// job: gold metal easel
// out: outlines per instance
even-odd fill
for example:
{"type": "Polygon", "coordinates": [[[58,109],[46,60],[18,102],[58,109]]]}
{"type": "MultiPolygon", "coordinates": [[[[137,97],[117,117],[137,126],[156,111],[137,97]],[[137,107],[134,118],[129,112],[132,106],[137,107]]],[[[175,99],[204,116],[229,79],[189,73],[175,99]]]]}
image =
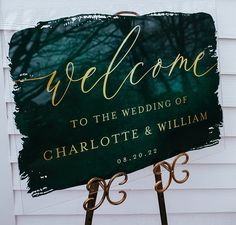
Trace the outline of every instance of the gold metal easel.
{"type": "Polygon", "coordinates": [[[94,211],[100,207],[103,203],[106,198],[110,204],[114,205],[118,205],[122,204],[125,201],[127,197],[127,193],[124,191],[118,191],[123,195],[122,198],[118,201],[113,201],[110,197],[110,189],[114,180],[119,177],[124,176],[123,182],[122,180],[119,184],[119,185],[123,185],[124,184],[128,181],[128,177],[126,173],[122,172],[115,174],[108,182],[107,184],[104,179],[98,178],[93,178],[88,182],[86,187],[89,192],[89,195],[85,202],[84,202],[83,206],[86,211],[85,225],[92,225],[92,222],[94,211]],[[96,204],[97,195],[99,187],[99,186],[103,189],[103,194],[99,202],[96,204]]]}
{"type": "MultiPolygon", "coordinates": [[[[175,174],[176,164],[180,158],[184,158],[184,161],[180,164],[184,165],[188,163],[189,157],[187,153],[181,153],[175,157],[175,158],[171,164],[165,161],[162,161],[154,165],[153,172],[155,176],[155,182],[154,189],[156,190],[158,198],[160,213],[161,221],[162,225],[168,225],[168,223],[165,202],[164,193],[169,187],[173,179],[176,183],[181,184],[187,181],[189,177],[189,170],[182,170],[183,173],[185,173],[185,177],[182,179],[177,179],[175,174]],[[169,174],[169,178],[167,184],[163,187],[161,168],[162,167],[167,170],[169,174]]],[[[85,225],[92,225],[92,222],[94,211],[100,207],[106,198],[110,204],[115,205],[120,205],[125,201],[127,197],[127,193],[124,191],[118,191],[124,196],[118,201],[113,201],[110,197],[110,189],[114,180],[119,177],[123,176],[125,178],[118,185],[123,185],[128,181],[128,177],[126,173],[121,172],[116,174],[107,182],[101,178],[93,178],[88,182],[87,187],[88,192],[89,190],[89,195],[87,199],[84,203],[83,206],[86,211],[85,225]],[[99,202],[96,204],[97,195],[99,186],[103,189],[103,194],[99,202]]]]}
{"type": "Polygon", "coordinates": [[[173,179],[176,183],[180,184],[185,183],[188,179],[190,174],[188,170],[182,170],[183,173],[185,173],[185,177],[182,179],[177,179],[175,175],[176,164],[177,162],[180,158],[184,158],[184,161],[180,164],[184,165],[188,163],[189,157],[187,153],[182,153],[178,155],[177,155],[171,164],[165,161],[162,161],[154,165],[153,172],[154,173],[156,182],[155,187],[156,192],[157,192],[159,204],[160,213],[161,221],[162,225],[168,225],[167,215],[166,210],[165,202],[164,193],[169,187],[173,179]],[[166,186],[163,187],[162,179],[161,166],[169,172],[169,178],[166,186]]]}

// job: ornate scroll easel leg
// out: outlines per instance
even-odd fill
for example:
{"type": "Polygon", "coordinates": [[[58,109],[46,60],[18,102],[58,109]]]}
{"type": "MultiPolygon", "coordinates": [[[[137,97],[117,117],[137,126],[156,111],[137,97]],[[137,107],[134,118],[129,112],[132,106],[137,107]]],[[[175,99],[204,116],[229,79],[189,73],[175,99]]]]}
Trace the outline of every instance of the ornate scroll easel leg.
{"type": "Polygon", "coordinates": [[[103,203],[106,198],[108,202],[113,205],[119,205],[123,203],[126,199],[127,195],[125,191],[119,191],[119,192],[122,196],[120,200],[116,201],[112,200],[109,193],[114,180],[119,177],[124,177],[124,178],[120,183],[119,181],[119,185],[123,185],[127,182],[128,178],[127,174],[123,172],[122,172],[115,174],[107,183],[104,179],[97,177],[93,178],[88,182],[86,187],[89,192],[89,196],[88,197],[85,201],[83,205],[84,209],[86,210],[86,214],[85,225],[92,225],[92,222],[94,211],[100,207],[103,203]],[[96,203],[99,186],[100,186],[103,191],[102,198],[101,196],[100,200],[96,203]]]}
{"type": "Polygon", "coordinates": [[[187,170],[182,170],[182,171],[185,175],[183,179],[180,179],[176,178],[175,173],[175,169],[177,161],[181,158],[184,158],[184,161],[180,164],[184,165],[188,163],[189,157],[187,153],[182,153],[178,155],[177,155],[171,164],[165,161],[162,161],[154,165],[153,171],[155,175],[156,182],[155,185],[155,189],[157,193],[159,202],[160,213],[162,225],[168,225],[167,218],[166,209],[165,204],[164,193],[169,187],[173,179],[176,183],[181,184],[187,181],[189,177],[189,171],[187,170]],[[166,186],[163,187],[161,171],[161,166],[168,171],[169,174],[169,178],[166,186]]]}
{"type": "MultiPolygon", "coordinates": [[[[164,225],[168,225],[167,215],[166,210],[164,194],[164,192],[157,192],[158,199],[159,205],[160,214],[161,220],[161,224],[164,225]]],[[[155,177],[155,179],[156,183],[160,182],[159,186],[162,190],[163,189],[162,182],[161,168],[160,165],[156,167],[157,174],[156,172],[155,177]]]]}
{"type": "MultiPolygon", "coordinates": [[[[98,193],[99,183],[97,182],[98,183],[93,183],[90,192],[89,190],[89,194],[88,198],[90,199],[94,199],[92,201],[88,202],[88,207],[90,208],[94,208],[96,204],[97,194],[98,193]]],[[[87,210],[86,212],[85,225],[92,225],[92,221],[94,212],[94,210],[87,210]]]]}

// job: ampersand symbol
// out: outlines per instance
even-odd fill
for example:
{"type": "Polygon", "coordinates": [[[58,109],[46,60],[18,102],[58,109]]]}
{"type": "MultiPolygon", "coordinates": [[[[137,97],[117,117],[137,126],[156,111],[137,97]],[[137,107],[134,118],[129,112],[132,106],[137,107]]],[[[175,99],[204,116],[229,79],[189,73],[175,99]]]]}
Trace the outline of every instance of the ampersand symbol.
{"type": "Polygon", "coordinates": [[[150,126],[146,126],[148,127],[145,127],[145,135],[147,136],[152,134],[150,126]]]}

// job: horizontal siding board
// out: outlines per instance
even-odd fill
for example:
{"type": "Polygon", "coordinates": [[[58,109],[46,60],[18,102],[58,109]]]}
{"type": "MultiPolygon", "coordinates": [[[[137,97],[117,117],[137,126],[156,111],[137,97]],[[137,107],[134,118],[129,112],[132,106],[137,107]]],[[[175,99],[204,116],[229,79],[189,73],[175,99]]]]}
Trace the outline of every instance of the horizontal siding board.
{"type": "Polygon", "coordinates": [[[219,53],[218,51],[219,57],[220,66],[219,70],[221,73],[222,74],[236,74],[236,65],[235,60],[236,44],[236,40],[222,39],[223,40],[219,40],[218,43],[219,53]]]}
{"type": "Polygon", "coordinates": [[[219,92],[222,97],[222,98],[221,102],[223,106],[230,107],[236,107],[236,89],[235,91],[236,85],[236,76],[234,75],[228,75],[226,76],[221,76],[221,90],[219,92]]]}
{"type": "Polygon", "coordinates": [[[9,103],[11,104],[7,104],[7,110],[8,122],[7,120],[8,124],[8,134],[20,134],[19,130],[16,127],[15,120],[14,120],[15,104],[13,103],[9,103]]]}
{"type": "Polygon", "coordinates": [[[50,1],[42,0],[39,2],[33,2],[29,0],[19,1],[15,2],[14,4],[6,0],[2,0],[2,22],[0,19],[0,28],[10,28],[18,26],[23,27],[33,26],[35,24],[39,21],[42,21],[68,16],[87,13],[100,13],[113,14],[122,10],[126,10],[135,11],[142,14],[159,11],[194,12],[203,12],[212,13],[214,17],[216,13],[215,8],[215,0],[195,0],[197,1],[179,0],[174,1],[170,0],[150,0],[143,2],[142,0],[138,0],[134,2],[130,0],[119,0],[118,2],[114,1],[112,5],[111,5],[109,0],[105,0],[97,2],[92,0],[82,1],[70,0],[70,7],[64,7],[68,4],[66,0],[54,1],[50,1]]]}
{"type": "Polygon", "coordinates": [[[14,83],[12,79],[11,80],[10,70],[8,69],[4,69],[4,73],[5,87],[5,101],[8,102],[14,102],[14,97],[12,92],[14,89],[14,83]]]}
{"type": "Polygon", "coordinates": [[[223,108],[223,112],[224,128],[224,136],[236,136],[236,129],[235,122],[236,116],[236,112],[235,108],[225,108],[224,110],[223,108]]]}
{"type": "MultiPolygon", "coordinates": [[[[165,194],[166,204],[169,213],[219,213],[236,212],[236,207],[235,203],[236,197],[236,189],[204,190],[199,189],[197,190],[174,190],[170,189],[165,194]]],[[[84,214],[83,203],[88,194],[86,191],[64,191],[53,192],[49,195],[43,196],[37,198],[33,198],[24,191],[15,191],[15,215],[71,215],[84,214]]],[[[127,200],[120,206],[110,206],[105,200],[103,206],[96,210],[96,214],[155,214],[158,209],[156,192],[149,190],[140,190],[142,191],[133,190],[131,191],[127,191],[128,196],[127,200]]],[[[115,191],[111,191],[111,198],[118,200],[120,195],[115,191]]]]}
{"type": "MultiPolygon", "coordinates": [[[[188,213],[190,214],[176,214],[168,213],[168,220],[170,225],[233,225],[232,221],[236,221],[236,213],[211,213],[213,214],[205,213],[200,214],[198,213],[194,214],[188,213]]],[[[133,214],[129,215],[108,215],[110,216],[103,215],[99,215],[95,214],[93,221],[95,225],[103,225],[107,224],[111,225],[161,225],[160,219],[158,211],[153,215],[137,215],[133,214]]],[[[72,215],[68,216],[17,216],[17,225],[50,225],[54,224],[59,225],[69,225],[84,224],[84,219],[85,219],[84,215],[72,215]]]]}
{"type": "MultiPolygon", "coordinates": [[[[185,176],[181,171],[185,169],[189,170],[190,174],[189,180],[185,183],[181,185],[177,184],[174,181],[169,188],[174,189],[180,189],[184,190],[189,189],[226,189],[232,188],[236,189],[236,179],[232,179],[232,177],[235,177],[236,171],[236,164],[190,164],[183,166],[177,165],[175,170],[176,178],[181,179],[185,176]]],[[[125,185],[121,186],[118,185],[118,182],[122,180],[122,178],[118,179],[113,183],[112,189],[118,190],[122,189],[131,190],[154,190],[154,176],[152,172],[152,165],[146,168],[130,174],[128,176],[128,181],[125,185]]],[[[21,190],[26,191],[27,189],[27,180],[19,180],[19,173],[17,164],[13,164],[13,179],[14,177],[13,189],[17,191],[21,190]]],[[[163,174],[163,185],[167,184],[168,174],[166,170],[162,170],[163,174]]],[[[80,190],[86,190],[85,186],[84,185],[68,189],[68,191],[73,190],[73,191],[80,190]]]]}
{"type": "Polygon", "coordinates": [[[223,37],[227,37],[236,38],[236,26],[234,25],[236,20],[236,15],[235,11],[236,7],[236,1],[234,0],[223,0],[225,1],[220,0],[216,0],[217,19],[218,27],[218,32],[219,36],[223,37]]]}
{"type": "Polygon", "coordinates": [[[14,31],[2,31],[1,34],[2,32],[3,44],[3,50],[2,54],[3,58],[3,68],[9,68],[9,60],[7,59],[8,55],[9,47],[9,43],[11,38],[14,33],[14,31]]]}
{"type": "MultiPolygon", "coordinates": [[[[9,156],[10,150],[8,137],[7,132],[7,118],[6,105],[4,97],[5,85],[3,68],[2,63],[2,53],[3,45],[2,34],[0,31],[0,111],[1,109],[0,118],[0,142],[1,148],[0,153],[1,151],[0,166],[0,176],[2,180],[0,186],[0,218],[1,222],[0,223],[3,223],[7,225],[15,225],[14,204],[13,194],[12,177],[11,165],[9,163],[9,156]]],[[[0,11],[0,15],[1,17],[1,13],[0,11]]]]}
{"type": "Polygon", "coordinates": [[[16,162],[17,162],[19,151],[23,150],[22,149],[22,139],[21,141],[22,136],[20,135],[8,135],[9,139],[10,147],[10,161],[11,163],[16,162]]]}
{"type": "Polygon", "coordinates": [[[214,146],[206,148],[202,150],[189,152],[190,156],[190,162],[193,164],[235,164],[236,160],[236,152],[235,148],[236,144],[236,138],[234,137],[225,137],[220,140],[220,143],[214,146]]]}

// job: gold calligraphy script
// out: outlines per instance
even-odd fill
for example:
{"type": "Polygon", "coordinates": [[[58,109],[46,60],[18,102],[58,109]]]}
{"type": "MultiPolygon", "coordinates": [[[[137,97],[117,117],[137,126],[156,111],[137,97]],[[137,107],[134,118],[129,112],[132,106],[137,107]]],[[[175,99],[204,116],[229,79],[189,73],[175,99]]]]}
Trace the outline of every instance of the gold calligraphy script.
{"type": "Polygon", "coordinates": [[[185,71],[192,71],[195,77],[201,77],[209,73],[217,64],[215,64],[207,69],[207,70],[199,74],[198,67],[199,62],[203,59],[205,55],[205,51],[201,51],[196,57],[192,64],[190,66],[187,58],[186,58],[179,53],[173,61],[173,62],[166,66],[164,66],[161,58],[158,58],[156,63],[142,75],[135,79],[135,73],[138,67],[143,67],[145,63],[141,61],[136,63],[126,76],[121,82],[113,94],[109,96],[107,93],[108,87],[107,83],[108,83],[109,78],[116,69],[120,66],[135,44],[136,43],[141,31],[141,26],[137,25],[130,31],[121,44],[114,55],[105,73],[98,77],[98,78],[92,85],[88,86],[87,80],[92,76],[94,76],[96,71],[96,67],[94,66],[89,68],[82,77],[75,78],[75,70],[73,62],[68,62],[65,69],[65,73],[68,82],[62,91],[61,96],[58,96],[58,91],[60,87],[61,81],[60,79],[56,81],[57,74],[56,70],[51,73],[47,75],[35,78],[24,79],[16,81],[17,82],[33,81],[45,79],[49,78],[46,88],[47,92],[52,94],[51,102],[53,106],[57,106],[61,103],[69,89],[71,84],[79,82],[82,93],[86,94],[93,90],[99,82],[103,82],[103,95],[105,99],[110,100],[112,99],[119,93],[126,82],[130,82],[131,85],[137,85],[148,75],[155,79],[158,75],[162,69],[169,69],[168,75],[171,76],[175,68],[182,69],[185,71]],[[128,47],[126,52],[121,55],[121,51],[126,43],[130,43],[128,47]],[[119,55],[120,61],[117,60],[119,55]]]}

